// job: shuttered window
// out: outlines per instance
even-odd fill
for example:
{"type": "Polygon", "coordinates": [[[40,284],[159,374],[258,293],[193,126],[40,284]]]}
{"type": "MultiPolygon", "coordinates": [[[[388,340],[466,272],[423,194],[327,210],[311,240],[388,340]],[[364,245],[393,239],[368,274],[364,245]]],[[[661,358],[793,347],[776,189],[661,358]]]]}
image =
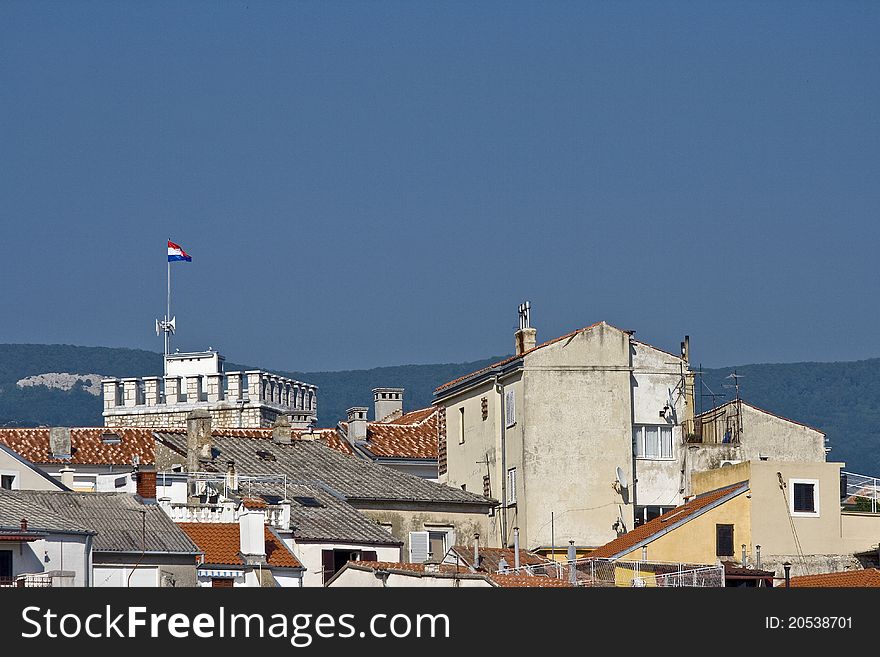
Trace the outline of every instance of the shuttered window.
{"type": "Polygon", "coordinates": [[[505,392],[505,413],[506,427],[512,427],[516,422],[516,405],[515,390],[509,390],[505,392]]]}
{"type": "Polygon", "coordinates": [[[716,524],[716,556],[734,556],[734,525],[730,524],[716,524]]]}
{"type": "Polygon", "coordinates": [[[425,531],[409,532],[409,563],[423,563],[427,560],[430,547],[430,543],[429,532],[425,531]]]}
{"type": "Polygon", "coordinates": [[[790,489],[790,507],[792,515],[819,516],[818,480],[794,479],[789,481],[790,489]]]}

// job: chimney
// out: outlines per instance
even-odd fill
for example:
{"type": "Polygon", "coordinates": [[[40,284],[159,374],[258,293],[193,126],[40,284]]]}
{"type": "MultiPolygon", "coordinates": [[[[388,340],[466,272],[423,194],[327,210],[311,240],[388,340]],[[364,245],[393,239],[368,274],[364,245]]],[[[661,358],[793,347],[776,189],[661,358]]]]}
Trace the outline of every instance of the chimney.
{"type": "Polygon", "coordinates": [[[243,508],[239,517],[240,551],[246,563],[265,563],[265,512],[261,509],[255,509],[243,508]]]}
{"type": "Polygon", "coordinates": [[[66,427],[52,427],[49,431],[49,448],[52,458],[61,459],[71,459],[71,443],[70,428],[66,427]]]}
{"type": "Polygon", "coordinates": [[[520,551],[519,528],[514,526],[514,551],[515,553],[514,558],[515,568],[518,569],[520,568],[520,551]]]}
{"type": "Polygon", "coordinates": [[[157,494],[157,475],[155,466],[146,465],[140,467],[135,473],[137,495],[145,502],[156,502],[157,494]]]}
{"type": "Polygon", "coordinates": [[[530,322],[530,302],[526,301],[519,306],[519,329],[515,334],[515,354],[518,356],[532,349],[536,346],[536,329],[532,328],[530,322]]]}
{"type": "Polygon", "coordinates": [[[212,421],[210,413],[206,410],[200,409],[193,411],[187,415],[187,471],[197,473],[200,469],[199,461],[203,459],[207,460],[212,457],[212,440],[211,429],[212,421]]]}
{"type": "Polygon", "coordinates": [[[367,434],[367,407],[352,407],[347,410],[348,432],[348,437],[350,441],[361,441],[366,440],[367,434]]]}
{"type": "Polygon", "coordinates": [[[69,489],[73,489],[74,481],[73,475],[75,471],[69,464],[65,464],[65,466],[59,470],[61,477],[61,483],[69,489]]]}
{"type": "Polygon", "coordinates": [[[480,566],[479,541],[479,534],[475,533],[473,536],[473,562],[472,566],[473,570],[478,570],[480,566]]]}
{"type": "Polygon", "coordinates": [[[292,428],[290,423],[286,414],[280,414],[276,419],[272,429],[272,441],[275,443],[290,445],[292,441],[292,428]]]}
{"type": "Polygon", "coordinates": [[[378,422],[385,421],[399,417],[403,414],[403,400],[404,388],[375,388],[372,390],[374,399],[374,419],[378,422]]]}
{"type": "Polygon", "coordinates": [[[234,459],[227,462],[226,482],[226,487],[228,491],[237,491],[239,487],[239,483],[234,459]]]}
{"type": "Polygon", "coordinates": [[[310,428],[312,421],[312,416],[310,412],[302,411],[295,411],[290,414],[290,421],[292,429],[301,430],[306,430],[310,428]]]}
{"type": "Polygon", "coordinates": [[[28,522],[26,518],[22,518],[20,522],[20,531],[23,532],[27,532],[28,530],[28,522]]]}

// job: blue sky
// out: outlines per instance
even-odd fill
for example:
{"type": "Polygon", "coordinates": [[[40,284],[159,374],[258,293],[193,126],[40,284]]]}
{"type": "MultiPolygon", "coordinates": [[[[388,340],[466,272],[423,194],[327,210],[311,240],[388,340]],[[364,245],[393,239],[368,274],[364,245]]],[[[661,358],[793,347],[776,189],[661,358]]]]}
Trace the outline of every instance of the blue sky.
{"type": "Polygon", "coordinates": [[[0,216],[2,232],[0,341],[162,348],[152,326],[165,307],[165,241],[169,236],[193,254],[193,263],[172,265],[180,349],[219,348],[233,361],[283,369],[330,370],[410,363],[457,362],[510,352],[518,302],[530,298],[539,341],[603,319],[673,351],[688,332],[696,359],[708,366],[804,360],[843,360],[880,356],[872,331],[880,319],[877,261],[880,153],[880,4],[865,2],[496,3],[492,2],[7,2],[0,4],[0,216]]]}

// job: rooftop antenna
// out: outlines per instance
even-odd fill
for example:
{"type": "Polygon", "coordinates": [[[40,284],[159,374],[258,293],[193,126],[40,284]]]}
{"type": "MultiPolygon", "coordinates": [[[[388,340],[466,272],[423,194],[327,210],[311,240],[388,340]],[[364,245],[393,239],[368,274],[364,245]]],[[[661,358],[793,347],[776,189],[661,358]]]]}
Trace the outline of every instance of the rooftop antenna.
{"type": "Polygon", "coordinates": [[[734,369],[733,373],[724,378],[728,379],[732,379],[734,383],[732,384],[723,384],[723,387],[735,389],[735,393],[734,406],[736,415],[735,416],[735,426],[737,434],[737,441],[740,437],[742,432],[742,422],[741,405],[740,386],[739,379],[744,376],[737,373],[736,369],[734,369]]]}
{"type": "Polygon", "coordinates": [[[520,330],[528,328],[531,328],[530,319],[530,303],[528,300],[520,304],[518,308],[519,316],[519,328],[520,330]]]}

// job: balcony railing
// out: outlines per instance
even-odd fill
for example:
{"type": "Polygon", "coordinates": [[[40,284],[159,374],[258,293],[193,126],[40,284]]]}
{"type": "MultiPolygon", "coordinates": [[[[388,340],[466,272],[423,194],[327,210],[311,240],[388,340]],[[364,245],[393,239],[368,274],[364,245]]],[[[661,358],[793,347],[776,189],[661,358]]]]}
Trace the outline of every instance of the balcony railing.
{"type": "Polygon", "coordinates": [[[0,588],[47,588],[52,587],[52,577],[49,575],[26,574],[12,577],[0,577],[0,588]]]}

